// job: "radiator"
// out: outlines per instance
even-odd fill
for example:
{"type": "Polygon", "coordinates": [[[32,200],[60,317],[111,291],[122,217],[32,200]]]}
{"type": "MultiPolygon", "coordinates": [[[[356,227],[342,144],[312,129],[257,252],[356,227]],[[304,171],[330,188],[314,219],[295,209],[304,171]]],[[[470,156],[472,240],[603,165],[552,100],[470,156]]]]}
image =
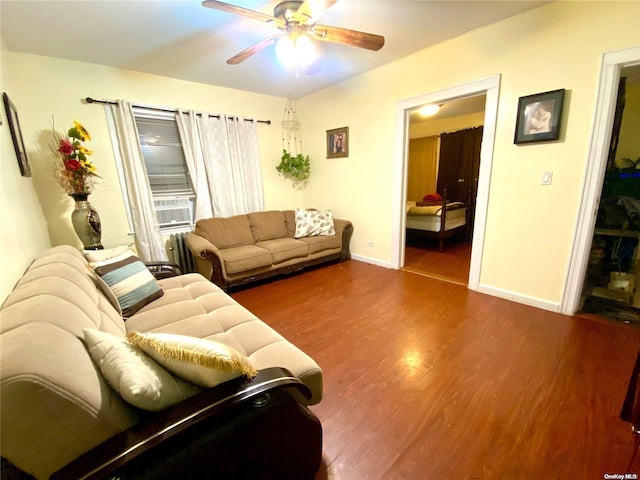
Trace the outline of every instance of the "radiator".
{"type": "Polygon", "coordinates": [[[196,272],[194,257],[186,245],[185,240],[185,233],[180,233],[178,234],[171,234],[169,240],[169,250],[171,251],[173,258],[173,262],[179,266],[183,273],[189,273],[196,272]]]}

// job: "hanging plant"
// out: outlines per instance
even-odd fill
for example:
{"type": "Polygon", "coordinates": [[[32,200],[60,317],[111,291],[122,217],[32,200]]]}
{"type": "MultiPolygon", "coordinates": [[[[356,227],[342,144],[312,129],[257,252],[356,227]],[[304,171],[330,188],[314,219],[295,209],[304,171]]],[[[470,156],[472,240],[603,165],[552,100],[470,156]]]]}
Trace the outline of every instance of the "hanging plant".
{"type": "Polygon", "coordinates": [[[290,178],[296,185],[303,185],[307,184],[310,176],[310,159],[308,155],[304,156],[300,154],[293,156],[284,148],[283,151],[280,164],[276,168],[277,171],[286,178],[290,178]]]}
{"type": "Polygon", "coordinates": [[[294,188],[301,188],[307,185],[310,177],[310,161],[309,156],[302,155],[302,141],[300,133],[300,122],[298,121],[293,100],[288,99],[285,106],[282,123],[282,154],[280,164],[275,168],[283,177],[291,179],[293,184],[294,188]]]}

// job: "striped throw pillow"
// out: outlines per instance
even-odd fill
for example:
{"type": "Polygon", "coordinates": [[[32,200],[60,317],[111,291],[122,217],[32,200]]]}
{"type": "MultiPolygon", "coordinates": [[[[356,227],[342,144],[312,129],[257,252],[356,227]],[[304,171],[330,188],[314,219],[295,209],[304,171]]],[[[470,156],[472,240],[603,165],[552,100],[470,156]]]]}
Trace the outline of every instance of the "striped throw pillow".
{"type": "Polygon", "coordinates": [[[122,311],[123,317],[128,318],[143,307],[164,294],[163,290],[142,261],[133,254],[123,259],[116,256],[111,263],[101,261],[101,266],[94,267],[95,271],[109,287],[117,299],[122,311]]]}

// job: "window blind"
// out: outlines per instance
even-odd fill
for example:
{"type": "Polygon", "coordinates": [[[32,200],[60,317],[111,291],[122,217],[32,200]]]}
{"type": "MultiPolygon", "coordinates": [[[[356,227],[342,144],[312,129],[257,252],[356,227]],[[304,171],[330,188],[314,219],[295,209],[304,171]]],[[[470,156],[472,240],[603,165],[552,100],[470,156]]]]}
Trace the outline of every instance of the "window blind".
{"type": "Polygon", "coordinates": [[[175,119],[155,118],[144,117],[136,115],[136,119],[142,152],[145,162],[151,189],[154,196],[172,196],[195,195],[187,169],[181,141],[175,119]]]}

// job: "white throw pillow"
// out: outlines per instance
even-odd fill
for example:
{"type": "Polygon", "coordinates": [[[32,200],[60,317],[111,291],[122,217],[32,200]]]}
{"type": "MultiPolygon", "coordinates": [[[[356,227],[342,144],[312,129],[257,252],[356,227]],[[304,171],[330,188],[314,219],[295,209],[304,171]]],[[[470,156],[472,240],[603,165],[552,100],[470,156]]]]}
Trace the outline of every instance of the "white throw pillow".
{"type": "Polygon", "coordinates": [[[301,209],[297,208],[295,212],[295,221],[296,227],[295,238],[299,238],[311,236],[326,235],[335,235],[335,230],[332,212],[329,210],[322,211],[310,209],[301,209]]]}
{"type": "Polygon", "coordinates": [[[87,260],[92,263],[105,261],[128,252],[132,255],[133,253],[129,246],[125,245],[109,249],[93,250],[84,250],[83,252],[87,260]]]}
{"type": "Polygon", "coordinates": [[[250,378],[256,375],[257,371],[248,357],[235,349],[217,341],[192,337],[178,334],[129,332],[127,338],[130,343],[137,346],[168,370],[188,381],[204,387],[211,387],[243,375],[250,378]]]}
{"type": "Polygon", "coordinates": [[[175,377],[147,355],[140,349],[129,344],[124,338],[94,329],[84,329],[84,340],[90,354],[109,384],[125,401],[138,408],[151,411],[159,411],[178,403],[201,391],[199,387],[175,377]]]}

